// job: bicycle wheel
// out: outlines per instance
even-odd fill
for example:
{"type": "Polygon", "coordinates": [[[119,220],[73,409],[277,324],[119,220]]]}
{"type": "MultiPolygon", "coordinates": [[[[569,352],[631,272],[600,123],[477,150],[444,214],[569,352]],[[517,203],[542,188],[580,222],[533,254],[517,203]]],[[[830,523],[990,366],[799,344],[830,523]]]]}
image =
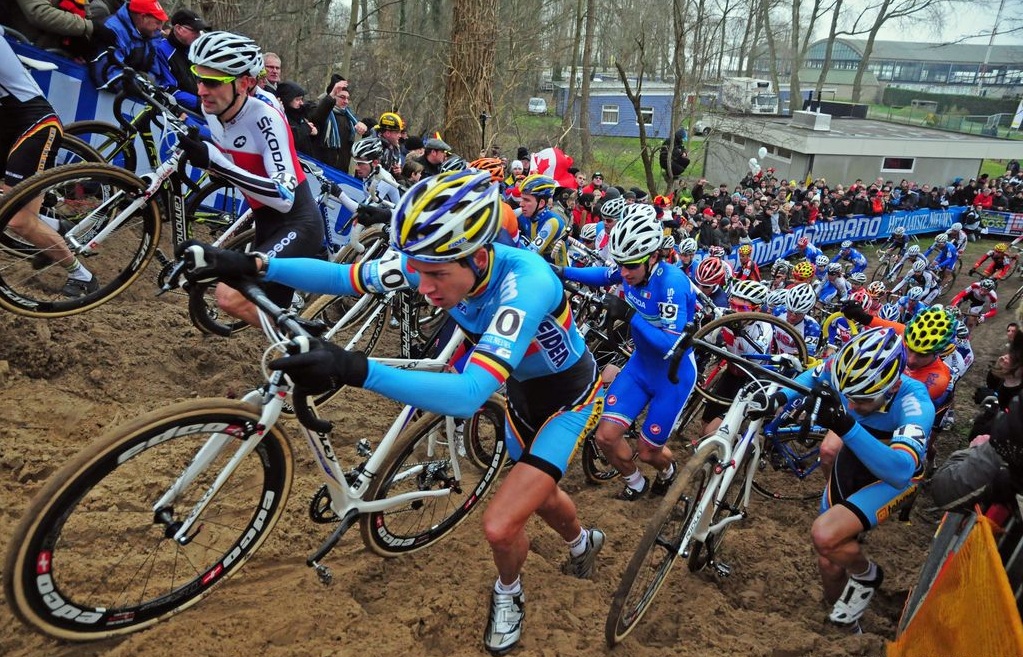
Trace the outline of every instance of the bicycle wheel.
{"type": "MultiPolygon", "coordinates": [[[[303,310],[300,316],[304,319],[321,321],[331,328],[328,332],[330,341],[349,350],[363,351],[368,355],[373,352],[387,323],[389,305],[387,296],[367,294],[360,297],[320,295],[303,310]],[[354,308],[353,316],[341,324],[341,320],[354,308]]],[[[336,396],[344,387],[339,387],[316,396],[313,400],[317,407],[324,405],[336,396]]]]}
{"type": "Polygon", "coordinates": [[[942,283],[940,284],[938,297],[940,297],[944,295],[954,288],[955,282],[962,269],[962,261],[958,259],[949,272],[944,278],[942,283]]]}
{"type": "Polygon", "coordinates": [[[871,281],[882,280],[886,280],[894,267],[894,263],[887,260],[882,260],[874,270],[871,276],[871,281]]]}
{"type": "MultiPolygon", "coordinates": [[[[738,339],[748,335],[751,342],[755,338],[751,334],[755,323],[765,323],[771,325],[773,331],[782,331],[788,334],[796,350],[796,357],[805,365],[808,361],[808,353],[802,337],[785,319],[758,312],[728,314],[705,324],[696,332],[695,337],[723,347],[725,334],[729,333],[738,339]]],[[[714,392],[713,382],[717,378],[711,374],[720,373],[722,363],[720,359],[708,355],[704,357],[697,346],[698,373],[695,391],[710,401],[728,405],[732,402],[732,398],[723,396],[714,392]]],[[[745,374],[743,384],[753,379],[745,374]]],[[[756,363],[764,366],[763,360],[756,363]]]]}
{"type": "Polygon", "coordinates": [[[1023,286],[1020,286],[1019,288],[1008,301],[1006,305],[1006,309],[1013,309],[1023,295],[1023,286]]]}
{"type": "Polygon", "coordinates": [[[294,463],[287,439],[276,425],[259,436],[259,409],[234,399],[189,400],[143,416],[125,426],[112,430],[72,460],[39,492],[10,541],[3,574],[5,593],[14,613],[33,629],[63,640],[95,640],[134,632],[194,605],[243,565],[260,546],[279,518],[289,493],[294,463]],[[211,483],[244,440],[260,441],[211,499],[205,499],[211,483]],[[214,433],[227,438],[227,448],[217,455],[209,454],[211,464],[188,481],[181,476],[214,433]],[[174,531],[201,500],[207,503],[194,526],[196,532],[181,542],[172,539],[174,531]],[[177,486],[182,488],[168,505],[155,509],[161,495],[177,486]]]}
{"type": "Polygon", "coordinates": [[[222,180],[208,182],[197,190],[187,196],[185,207],[186,215],[188,219],[188,237],[204,243],[212,243],[243,214],[248,207],[247,203],[240,191],[232,183],[222,180]]]}
{"type": "MultiPolygon", "coordinates": [[[[730,517],[743,514],[746,510],[743,506],[746,479],[749,467],[756,467],[752,458],[753,447],[749,447],[741,463],[736,464],[734,475],[727,489],[720,493],[723,504],[714,506],[711,518],[707,525],[712,526],[730,517]]],[[[716,559],[717,553],[722,543],[727,530],[733,523],[728,523],[709,536],[703,541],[694,540],[689,550],[688,567],[691,572],[699,572],[716,559]]]]}
{"type": "Polygon", "coordinates": [[[584,437],[581,462],[586,480],[590,483],[597,484],[606,483],[620,476],[620,472],[613,466],[596,443],[596,427],[584,437]]]}
{"type": "Polygon", "coordinates": [[[383,465],[366,492],[366,500],[377,500],[417,491],[448,491],[446,495],[419,499],[384,511],[366,514],[360,516],[360,531],[364,542],[373,551],[381,556],[390,557],[413,553],[440,540],[458,526],[484,499],[495,482],[507,455],[504,440],[504,407],[498,398],[491,398],[474,415],[475,423],[466,423],[466,429],[485,433],[486,437],[478,438],[481,444],[492,444],[494,448],[491,460],[482,468],[447,442],[445,416],[427,413],[403,431],[392,448],[388,462],[383,465]],[[453,466],[457,459],[461,477],[456,477],[453,466]]]}
{"type": "Polygon", "coordinates": [[[148,184],[127,171],[103,163],[81,163],[48,170],[27,179],[5,194],[0,209],[0,281],[0,306],[19,315],[42,318],[60,317],[87,311],[117,296],[136,280],[156,252],[160,236],[160,212],[155,202],[142,200],[148,184]],[[41,250],[21,238],[9,225],[18,210],[39,196],[43,197],[42,215],[59,224],[70,249],[100,282],[97,289],[75,298],[64,297],[61,292],[67,278],[67,270],[41,250]],[[123,213],[126,219],[100,242],[93,241],[97,233],[123,213]]]}
{"type": "Polygon", "coordinates": [[[685,542],[691,539],[695,529],[712,500],[703,501],[713,474],[713,467],[719,460],[720,446],[709,443],[702,446],[686,464],[648,524],[643,536],[626,569],[614,595],[605,625],[605,638],[608,646],[613,647],[620,643],[632,632],[648,610],[677,558],[688,551],[689,547],[685,542]]]}
{"type": "Polygon", "coordinates": [[[825,483],[821,477],[813,474],[819,465],[818,458],[820,445],[826,433],[824,430],[811,430],[805,439],[800,440],[796,431],[788,431],[771,436],[765,436],[764,448],[753,484],[753,490],[768,499],[801,501],[820,498],[825,483]]]}
{"type": "MultiPolygon", "coordinates": [[[[226,337],[249,327],[248,323],[222,312],[218,306],[215,297],[216,283],[198,283],[191,284],[188,290],[188,306],[189,316],[192,323],[204,333],[226,337]]],[[[255,229],[249,229],[238,234],[223,244],[221,248],[243,252],[248,251],[254,241],[255,229]]]]}
{"type": "Polygon", "coordinates": [[[135,136],[130,136],[119,126],[104,121],[92,120],[74,121],[64,127],[64,133],[79,139],[98,152],[102,160],[131,172],[136,172],[137,158],[135,136]]]}
{"type": "Polygon", "coordinates": [[[65,134],[60,141],[60,145],[55,156],[54,167],[63,166],[70,164],[86,162],[103,162],[104,159],[100,153],[89,145],[76,137],[65,134]]]}

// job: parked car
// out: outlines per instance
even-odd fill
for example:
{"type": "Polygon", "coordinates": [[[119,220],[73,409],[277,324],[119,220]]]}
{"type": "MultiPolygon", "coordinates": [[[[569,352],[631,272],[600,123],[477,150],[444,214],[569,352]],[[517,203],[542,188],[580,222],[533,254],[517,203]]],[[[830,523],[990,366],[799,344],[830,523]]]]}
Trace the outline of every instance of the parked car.
{"type": "Polygon", "coordinates": [[[548,111],[546,100],[544,98],[534,97],[529,99],[527,107],[527,113],[535,115],[546,115],[548,111]]]}

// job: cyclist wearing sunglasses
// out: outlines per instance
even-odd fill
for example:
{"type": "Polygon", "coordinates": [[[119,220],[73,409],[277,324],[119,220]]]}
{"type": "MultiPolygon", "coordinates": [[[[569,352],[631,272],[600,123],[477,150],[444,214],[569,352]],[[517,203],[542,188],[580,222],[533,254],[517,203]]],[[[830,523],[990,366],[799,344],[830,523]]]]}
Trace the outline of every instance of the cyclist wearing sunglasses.
{"type": "Polygon", "coordinates": [[[664,496],[677,474],[674,457],[666,443],[695,382],[696,364],[691,350],[684,354],[678,371],[679,384],[668,381],[668,364],[664,357],[695,312],[696,303],[695,292],[689,280],[678,268],[662,262],[658,250],[664,238],[663,228],[652,205],[634,204],[627,206],[610,233],[609,252],[617,267],[566,268],[560,272],[564,278],[597,287],[622,284],[625,299],[635,311],[629,324],[635,347],[632,355],[608,389],[603,413],[596,432],[596,439],[603,452],[624,477],[626,484],[617,497],[625,501],[635,501],[647,493],[664,496]],[[652,483],[633,462],[633,449],[624,438],[625,432],[645,407],[649,409],[637,445],[639,459],[657,469],[656,478],[652,483]]]}
{"type": "MultiPolygon", "coordinates": [[[[883,570],[865,555],[858,537],[893,515],[897,508],[916,494],[935,412],[924,385],[904,373],[908,357],[899,334],[885,327],[860,332],[833,357],[795,379],[807,387],[818,387],[826,381],[831,388],[823,392],[817,422],[843,440],[822,497],[819,515],[811,529],[826,602],[833,607],[828,619],[837,625],[855,628],[883,580],[883,570]]],[[[764,406],[755,416],[770,415],[802,393],[784,389],[768,399],[761,394],[757,400],[764,406]]]]}
{"type": "MultiPolygon", "coordinates": [[[[208,122],[214,145],[186,135],[178,138],[192,165],[210,171],[238,187],[254,211],[255,221],[254,251],[266,253],[268,257],[313,257],[321,253],[324,236],[323,222],[304,172],[299,163],[291,132],[284,117],[265,103],[249,95],[256,85],[256,78],[265,66],[260,47],[246,37],[216,30],[202,35],[191,44],[190,56],[203,112],[208,122]]],[[[257,326],[259,322],[255,306],[234,289],[222,283],[216,289],[217,304],[227,313],[257,326]]],[[[269,285],[267,293],[278,305],[289,306],[293,289],[280,285],[269,285]]]]}

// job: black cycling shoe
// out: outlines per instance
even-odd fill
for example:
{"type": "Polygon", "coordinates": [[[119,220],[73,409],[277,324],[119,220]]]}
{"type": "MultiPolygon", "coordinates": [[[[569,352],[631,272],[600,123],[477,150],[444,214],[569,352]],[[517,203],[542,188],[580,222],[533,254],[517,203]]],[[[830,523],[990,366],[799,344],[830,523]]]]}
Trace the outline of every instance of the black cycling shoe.
{"type": "Polygon", "coordinates": [[[673,471],[670,477],[663,479],[659,476],[655,476],[650,488],[650,495],[653,496],[661,497],[665,496],[668,491],[676,480],[679,472],[679,467],[676,462],[672,462],[673,471]]]}
{"type": "Polygon", "coordinates": [[[616,499],[630,502],[638,500],[647,493],[651,486],[649,479],[647,477],[643,477],[643,488],[639,490],[635,490],[626,484],[621,492],[616,497],[616,499]]]}
{"type": "Polygon", "coordinates": [[[78,298],[96,292],[100,286],[98,279],[95,275],[88,281],[69,278],[61,291],[62,296],[72,298],[78,298]]]}

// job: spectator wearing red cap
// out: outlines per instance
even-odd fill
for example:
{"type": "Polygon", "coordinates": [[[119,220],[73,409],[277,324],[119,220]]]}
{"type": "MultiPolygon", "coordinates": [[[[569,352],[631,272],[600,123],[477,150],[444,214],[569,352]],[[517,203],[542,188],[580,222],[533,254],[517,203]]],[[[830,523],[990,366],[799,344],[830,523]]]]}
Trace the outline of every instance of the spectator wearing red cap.
{"type": "Polygon", "coordinates": [[[177,91],[174,96],[182,106],[195,111],[199,111],[199,103],[197,95],[197,87],[190,69],[191,64],[188,58],[189,48],[202,32],[209,30],[211,26],[207,23],[193,10],[183,9],[174,13],[170,19],[170,30],[166,37],[156,38],[156,44],[159,56],[176,81],[177,91]]]}
{"type": "Polygon", "coordinates": [[[123,88],[124,67],[150,74],[157,85],[167,89],[177,90],[177,82],[166,63],[158,54],[156,39],[162,37],[161,28],[168,16],[157,0],[130,0],[106,20],[104,25],[114,33],[116,41],[112,51],[104,51],[90,63],[90,76],[97,88],[117,93],[123,88]]]}

